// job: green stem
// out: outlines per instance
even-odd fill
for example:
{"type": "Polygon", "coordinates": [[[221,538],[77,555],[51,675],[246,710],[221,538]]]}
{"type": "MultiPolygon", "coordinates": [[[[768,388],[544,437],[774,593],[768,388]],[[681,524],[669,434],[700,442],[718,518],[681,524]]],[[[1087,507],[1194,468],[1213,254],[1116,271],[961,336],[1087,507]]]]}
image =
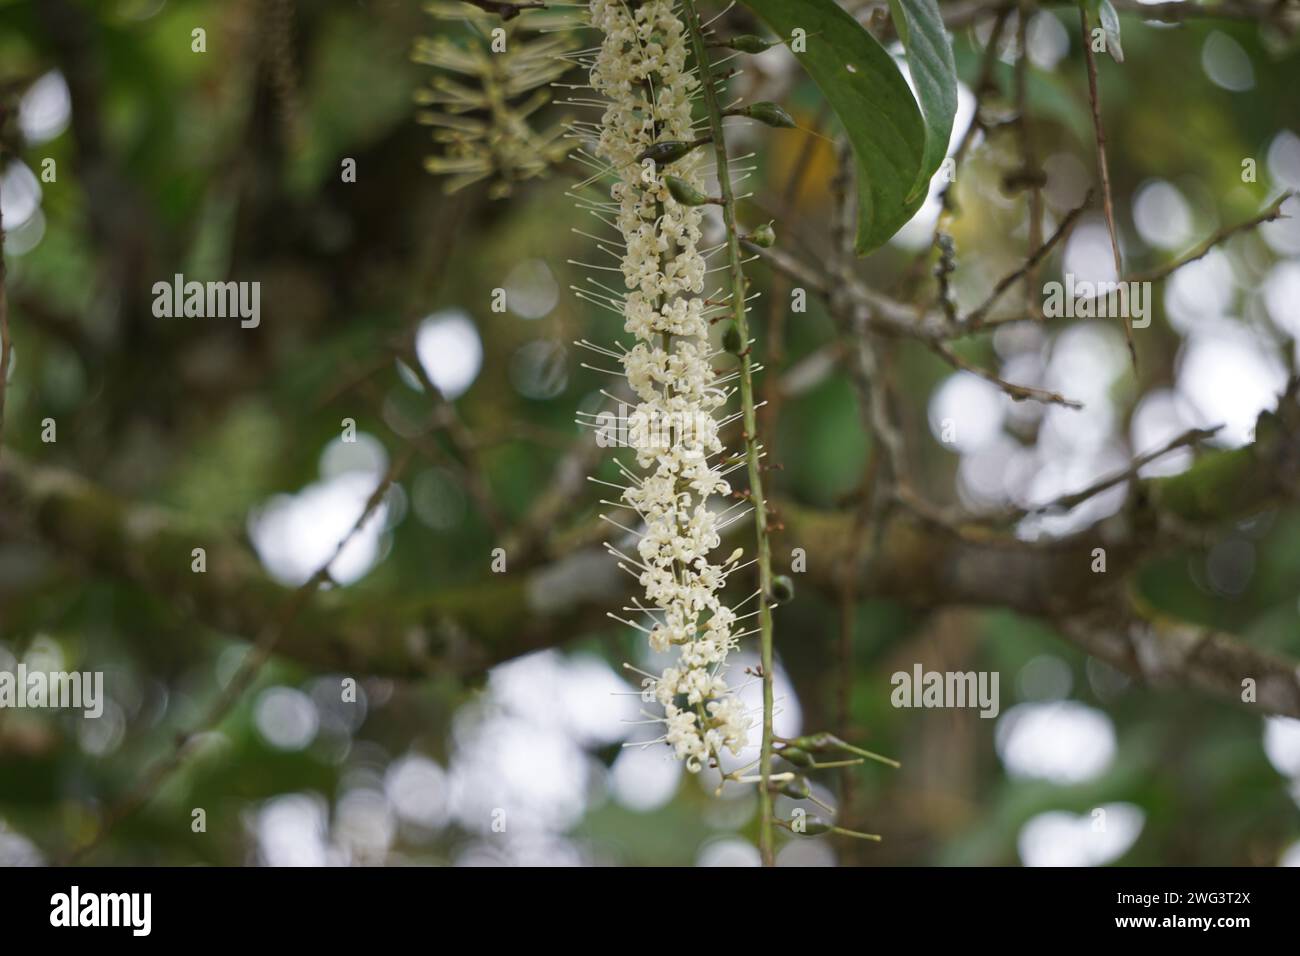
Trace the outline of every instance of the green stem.
{"type": "Polygon", "coordinates": [[[759,848],[765,867],[774,864],[772,799],[767,784],[771,771],[773,748],[773,627],[768,597],[771,592],[772,576],[767,507],[762,485],[752,371],[753,363],[748,344],[750,340],[745,307],[746,280],[743,273],[734,195],[730,178],[720,104],[701,26],[694,0],[683,0],[682,5],[700,75],[715,153],[723,219],[726,230],[733,317],[742,345],[740,384],[748,476],[755,517],[760,590],[759,609],[763,698],[763,728],[760,758],[760,819],[759,848]]]}
{"type": "Polygon", "coordinates": [[[849,744],[841,742],[840,747],[846,751],[887,765],[896,769],[901,768],[901,762],[849,744]]]}
{"type": "Polygon", "coordinates": [[[864,833],[834,826],[830,830],[837,834],[860,839],[876,842],[882,842],[881,835],[864,833]]]}

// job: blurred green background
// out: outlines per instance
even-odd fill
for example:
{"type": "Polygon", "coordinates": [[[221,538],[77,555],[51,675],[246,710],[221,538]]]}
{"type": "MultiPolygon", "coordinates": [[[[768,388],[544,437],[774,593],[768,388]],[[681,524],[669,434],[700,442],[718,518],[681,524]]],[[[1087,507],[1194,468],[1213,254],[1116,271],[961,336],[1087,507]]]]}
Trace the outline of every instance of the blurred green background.
{"type": "MultiPolygon", "coordinates": [[[[685,775],[664,749],[620,746],[646,737],[623,661],[654,669],[634,634],[589,614],[539,632],[528,611],[493,602],[492,549],[511,541],[509,579],[581,556],[598,537],[599,487],[573,478],[588,466],[609,477],[609,456],[582,452],[574,410],[597,408],[605,378],[585,367],[573,339],[612,342],[622,324],[569,291],[601,253],[573,230],[598,226],[565,194],[584,172],[566,161],[506,188],[492,175],[449,195],[424,164],[444,151],[417,120],[416,94],[441,71],[412,59],[415,37],[446,36],[466,50],[483,41],[467,21],[434,17],[407,0],[9,0],[0,3],[4,229],[14,360],[3,443],[32,467],[87,477],[120,501],[225,534],[289,592],[328,556],[392,461],[413,454],[382,506],[335,564],[331,601],[264,670],[213,738],[87,859],[124,864],[754,863],[754,796],[685,775]],[[154,317],[152,285],[174,276],[260,282],[262,323],[154,317]],[[329,648],[330,617],[383,623],[394,647],[417,628],[438,638],[418,668],[329,648]],[[359,682],[357,703],[340,700],[346,677],[359,682]],[[512,307],[492,311],[497,287],[512,307]]],[[[878,846],[820,837],[781,844],[781,864],[1300,864],[1300,724],[1177,690],[1150,690],[1086,656],[1040,622],[1002,611],[841,600],[802,586],[777,625],[783,727],[833,731],[904,763],[852,770],[847,820],[886,839],[878,846]],[[890,674],[914,667],[999,673],[1001,716],[892,708],[890,674]]],[[[975,508],[1036,502],[1085,485],[1192,425],[1226,422],[1218,444],[1241,444],[1282,386],[1300,328],[1300,228],[1292,218],[1240,235],[1156,288],[1153,327],[1140,333],[1141,375],[1132,375],[1118,325],[1084,321],[1018,325],[962,345],[969,359],[1087,401],[1085,412],[1018,404],[914,345],[891,351],[903,427],[926,495],[975,508]],[[956,422],[956,446],[938,441],[943,419],[956,422]]],[[[22,513],[0,513],[0,665],[105,671],[105,716],[0,711],[0,863],[45,862],[94,833],[103,813],[215,698],[256,634],[224,614],[263,600],[211,570],[213,594],[191,599],[184,556],[170,587],[141,571],[130,534],[115,542],[121,561],[86,560],[74,529],[54,543],[22,513]]],[[[1300,185],[1299,53],[1284,31],[1242,20],[1152,24],[1124,13],[1124,64],[1099,61],[1121,238],[1132,270],[1154,268],[1300,185]],[[1256,182],[1241,182],[1242,159],[1256,160],[1256,182]]],[[[755,262],[757,352],[763,356],[776,494],[811,506],[852,507],[862,485],[870,444],[821,303],[781,317],[790,284],[755,262]]],[[[1147,568],[1142,585],[1166,609],[1276,651],[1300,654],[1300,512],[1271,512],[1147,568]]],[[[1003,184],[1015,168],[1012,17],[978,136],[956,183],[957,302],[969,309],[1025,254],[1027,197],[1003,184]]],[[[1095,159],[1076,9],[1054,5],[1034,11],[1028,28],[1031,131],[1048,177],[1043,194],[1051,226],[1094,184],[1095,159]]],[[[741,130],[736,145],[755,152],[748,219],[774,218],[781,245],[813,261],[826,250],[833,147],[805,131],[741,130]]],[[[816,92],[782,47],[748,61],[735,92],[783,103],[804,127],[835,135],[816,92]]],[[[935,196],[914,222],[861,268],[868,282],[906,299],[926,294],[935,196]]],[[[1105,226],[1094,207],[1043,274],[1104,272],[1110,255],[1105,226]]],[[[954,143],[970,121],[990,16],[953,32],[963,90],[954,143]]],[[[1043,534],[1091,524],[1120,503],[1104,496],[1043,534]]],[[[526,121],[540,132],[572,110],[552,103],[526,121]]],[[[741,8],[718,23],[732,32],[758,32],[741,8]]],[[[539,40],[526,15],[510,26],[521,47],[539,40]]],[[[827,774],[818,793],[835,804],[844,781],[827,774]]],[[[1152,473],[1189,464],[1174,454],[1152,473]]]]}

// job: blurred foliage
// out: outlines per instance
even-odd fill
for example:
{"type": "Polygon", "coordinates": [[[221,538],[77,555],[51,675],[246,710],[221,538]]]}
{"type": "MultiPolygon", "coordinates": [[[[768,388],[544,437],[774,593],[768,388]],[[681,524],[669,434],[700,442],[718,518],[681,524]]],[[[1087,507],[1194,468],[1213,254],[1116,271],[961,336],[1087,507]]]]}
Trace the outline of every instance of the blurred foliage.
{"type": "MultiPolygon", "coordinates": [[[[488,486],[508,520],[525,515],[576,435],[574,408],[592,409],[605,379],[578,365],[569,341],[614,339],[620,319],[582,303],[564,287],[582,281],[569,259],[592,261],[593,243],[570,230],[598,227],[563,192],[583,172],[571,164],[492,203],[484,181],[449,196],[423,168],[429,145],[414,97],[430,70],[411,61],[414,37],[467,41],[467,24],[430,19],[415,1],[10,0],[0,4],[0,86],[14,102],[41,77],[59,70],[75,104],[70,124],[47,142],[9,142],[11,164],[56,160],[59,178],[40,190],[39,241],[17,228],[8,237],[9,298],[17,361],[3,442],[24,457],[86,475],[125,497],[220,521],[246,537],[258,508],[321,481],[320,461],[347,416],[395,457],[431,404],[403,375],[389,343],[425,315],[461,313],[473,320],[484,350],[482,368],[454,407],[476,436],[488,486]],[[174,274],[262,281],[263,325],[153,319],[149,288],[174,274]],[[524,262],[542,261],[561,291],[540,319],[492,312],[490,295],[524,262]],[[519,388],[536,373],[527,347],[539,341],[565,348],[555,388],[519,388]],[[58,419],[58,444],[40,441],[44,417],[58,419]],[[194,28],[207,29],[207,53],[190,52],[194,28]],[[339,180],[343,160],[356,160],[357,182],[339,180]]],[[[1260,717],[1186,692],[1145,690],[1096,665],[1041,623],[1009,614],[860,602],[851,609],[850,726],[838,725],[840,607],[805,587],[778,618],[777,647],[808,729],[827,728],[904,762],[899,773],[872,765],[855,772],[855,819],[887,838],[881,846],[834,845],[843,864],[1017,864],[1020,828],[1036,814],[1125,802],[1146,814],[1125,864],[1273,864],[1300,836],[1300,811],[1263,749],[1260,717]],[[1003,713],[1025,701],[1025,667],[1048,656],[1068,667],[1070,696],[1113,720],[1118,750],[1103,773],[1073,786],[1009,776],[995,749],[995,724],[970,712],[899,710],[889,705],[890,675],[921,660],[930,669],[999,671],[1003,713]]],[[[0,645],[20,658],[42,639],[56,643],[67,666],[107,670],[122,725],[101,740],[69,714],[0,713],[0,822],[50,856],[93,831],[95,815],[201,713],[251,636],[200,629],[166,594],[149,594],[15,535],[0,521],[0,645]]],[[[1150,178],[1172,181],[1190,201],[1195,237],[1254,214],[1271,194],[1264,156],[1275,135],[1297,125],[1294,89],[1300,54],[1245,22],[1150,26],[1124,16],[1124,65],[1100,64],[1113,178],[1130,267],[1141,271],[1169,258],[1134,235],[1130,198],[1150,178]],[[1214,30],[1234,38],[1254,65],[1254,88],[1237,94],[1213,84],[1202,69],[1202,47],[1214,30]],[[1240,183],[1241,157],[1260,160],[1259,183],[1240,183]]],[[[382,789],[391,760],[414,751],[447,768],[458,754],[457,709],[490,698],[483,682],[440,676],[406,684],[358,675],[371,703],[360,727],[324,733],[296,753],[271,746],[255,719],[261,687],[309,688],[320,676],[278,659],[197,756],[92,859],[117,863],[257,862],[257,812],[274,795],[310,792],[334,803],[355,789],[382,789]],[[207,808],[207,834],[190,831],[191,807],[207,808]]],[[[458,452],[440,432],[403,479],[377,564],[351,591],[399,597],[484,581],[496,535],[458,481],[458,452]]],[[[1240,594],[1213,588],[1202,549],[1155,562],[1141,577],[1145,594],[1188,619],[1234,630],[1255,645],[1300,655],[1300,516],[1287,512],[1224,533],[1247,544],[1255,562],[1240,594]]],[[[827,507],[856,501],[870,449],[850,382],[838,371],[783,402],[773,431],[779,495],[827,507]]],[[[568,838],[595,862],[691,864],[710,839],[753,832],[745,814],[686,780],[671,803],[642,814],[611,798],[599,772],[568,838]]],[[[1023,255],[1026,200],[1000,186],[1016,159],[1013,133],[995,129],[968,157],[956,190],[959,299],[974,303],[1023,255]]],[[[811,257],[825,247],[833,150],[799,132],[742,130],[755,156],[753,221],[775,217],[782,244],[811,257]],[[802,186],[785,202],[791,171],[803,167],[802,186]]],[[[1042,155],[1072,158],[1073,179],[1049,180],[1049,213],[1058,220],[1091,184],[1093,146],[1076,15],[1053,9],[1070,46],[1052,68],[1032,67],[1029,106],[1042,155]]],[[[926,493],[952,503],[959,458],[929,434],[927,402],[951,371],[926,350],[900,345],[890,367],[904,399],[903,421],[926,493]]],[[[1159,296],[1138,382],[1124,369],[1111,385],[1122,435],[1138,396],[1170,385],[1181,342],[1159,296]]],[[[393,862],[451,862],[493,837],[463,822],[397,829],[385,858],[393,862]]],[[[776,51],[748,65],[740,90],[775,92],[805,128],[822,128],[820,98],[776,51]]],[[[832,342],[834,325],[811,297],[807,313],[787,315],[779,377],[832,342]]],[[[898,243],[865,260],[863,272],[878,287],[907,296],[926,288],[926,262],[898,243]]],[[[613,627],[574,635],[565,650],[599,655],[613,667],[641,657],[634,638],[613,627]]],[[[788,285],[755,265],[757,353],[767,354],[770,302],[788,302],[788,285]]],[[[972,83],[983,55],[984,26],[959,30],[954,45],[962,81],[972,83]]],[[[588,526],[601,507],[585,487],[550,530],[558,535],[588,526]]],[[[1012,65],[1001,63],[986,110],[1012,109],[1012,65]]],[[[988,338],[964,348],[975,361],[997,362],[988,338]]],[[[587,744],[597,766],[613,764],[620,748],[587,744]]],[[[755,33],[753,20],[737,9],[720,26],[755,33]]],[[[564,112],[552,104],[530,118],[546,129],[564,112]]],[[[1034,422],[1014,434],[1025,447],[1036,440],[1034,422]]],[[[1265,255],[1257,237],[1241,238],[1249,255],[1265,255]]]]}

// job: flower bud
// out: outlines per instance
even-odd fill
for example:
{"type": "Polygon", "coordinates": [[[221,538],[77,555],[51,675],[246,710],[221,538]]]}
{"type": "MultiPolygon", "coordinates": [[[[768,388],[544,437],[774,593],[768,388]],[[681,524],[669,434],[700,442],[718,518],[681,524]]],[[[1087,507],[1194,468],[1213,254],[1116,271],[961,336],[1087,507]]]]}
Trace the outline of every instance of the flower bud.
{"type": "Polygon", "coordinates": [[[807,751],[795,746],[787,746],[776,752],[777,755],[795,766],[804,768],[813,766],[813,758],[807,751]]]}
{"type": "Polygon", "coordinates": [[[666,176],[665,182],[671,196],[679,203],[684,206],[701,206],[711,202],[710,198],[686,181],[675,176],[666,176]]]}
{"type": "Polygon", "coordinates": [[[723,335],[723,346],[726,351],[732,354],[739,355],[744,348],[744,344],[737,326],[734,322],[728,325],[723,335]]]}
{"type": "Polygon", "coordinates": [[[796,128],[796,123],[789,113],[776,103],[765,101],[752,104],[736,111],[736,115],[746,116],[770,127],[779,128],[796,128]]]}
{"type": "Polygon", "coordinates": [[[820,818],[815,816],[808,816],[804,820],[800,829],[795,829],[792,831],[800,835],[813,836],[827,833],[832,830],[832,826],[820,818]]]}
{"type": "Polygon", "coordinates": [[[796,799],[806,799],[811,795],[811,790],[807,780],[803,776],[799,776],[780,787],[779,792],[786,796],[796,799]]]}
{"type": "Polygon", "coordinates": [[[756,35],[748,34],[737,36],[723,42],[724,46],[742,53],[755,54],[762,53],[776,45],[776,41],[770,41],[756,35]]]}
{"type": "Polygon", "coordinates": [[[746,238],[748,242],[761,248],[770,248],[775,244],[776,238],[774,230],[770,222],[758,227],[746,238]]]}
{"type": "Polygon", "coordinates": [[[658,166],[668,165],[683,158],[696,148],[705,143],[711,141],[711,137],[705,137],[698,140],[691,142],[669,140],[656,143],[647,148],[637,156],[637,163],[643,163],[647,160],[651,160],[658,166]]]}
{"type": "Polygon", "coordinates": [[[824,732],[802,736],[794,739],[790,742],[792,746],[811,753],[820,753],[837,748],[842,743],[838,738],[831,734],[824,732]]]}

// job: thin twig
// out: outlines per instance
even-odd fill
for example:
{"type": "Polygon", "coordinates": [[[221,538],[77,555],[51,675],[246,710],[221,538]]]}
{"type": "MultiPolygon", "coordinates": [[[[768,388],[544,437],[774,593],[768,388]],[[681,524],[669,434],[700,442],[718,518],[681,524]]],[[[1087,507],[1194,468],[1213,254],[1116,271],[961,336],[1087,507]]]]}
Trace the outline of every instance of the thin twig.
{"type": "MultiPolygon", "coordinates": [[[[975,103],[971,120],[951,157],[954,170],[959,170],[978,133],[985,130],[982,114],[985,94],[998,91],[992,72],[998,61],[998,49],[1003,31],[1011,12],[1011,7],[1007,6],[998,10],[985,50],[980,73],[972,87],[975,103]]],[[[931,252],[939,246],[955,211],[954,188],[957,180],[955,176],[939,191],[940,211],[935,221],[930,243],[913,261],[903,274],[899,287],[906,287],[913,281],[929,260],[931,252]]],[[[939,285],[939,300],[945,312],[955,322],[955,316],[951,314],[955,309],[948,287],[948,274],[955,270],[953,258],[945,248],[940,264],[945,270],[936,273],[939,285]]]]}
{"type": "Polygon", "coordinates": [[[1018,512],[1018,517],[1067,512],[1088,500],[1126,481],[1136,477],[1141,468],[1175,450],[1207,440],[1223,428],[1221,424],[1207,428],[1195,428],[1187,430],[1156,450],[1141,455],[1134,459],[1128,467],[1077,492],[1063,495],[1050,502],[1018,512]]]}
{"type": "MultiPolygon", "coordinates": [[[[1016,128],[1018,132],[1022,159],[1021,177],[1030,181],[1028,247],[1032,251],[1042,244],[1043,188],[1043,175],[1038,163],[1028,111],[1028,59],[1027,28],[1032,12],[1030,0],[1022,0],[1018,13],[1017,45],[1018,53],[1015,69],[1016,128]]],[[[1037,264],[1033,264],[1025,271],[1025,306],[1038,318],[1042,317],[1035,293],[1037,286],[1037,264]]]]}
{"type": "MultiPolygon", "coordinates": [[[[1126,277],[1122,283],[1152,283],[1162,280],[1183,267],[1204,257],[1213,249],[1235,235],[1271,221],[1290,218],[1281,211],[1281,207],[1297,194],[1286,191],[1263,211],[1249,219],[1218,230],[1185,255],[1171,262],[1147,271],[1126,277]]],[[[1102,289],[1100,283],[1097,291],[1085,300],[1094,300],[1110,294],[1110,290],[1102,289]]]]}
{"type": "MultiPolygon", "coordinates": [[[[1115,222],[1112,192],[1106,150],[1106,135],[1102,117],[1095,57],[1092,50],[1089,33],[1089,19],[1085,8],[1081,6],[1080,11],[1083,50],[1088,78],[1089,99],[1095,134],[1098,170],[1103,196],[1103,210],[1109,233],[1114,259],[1116,281],[1124,274],[1121,252],[1115,222]]],[[[1125,337],[1133,369],[1137,370],[1137,355],[1132,331],[1131,318],[1126,314],[1124,318],[1125,337]]]]}
{"type": "MultiPolygon", "coordinates": [[[[430,461],[448,468],[468,493],[479,513],[498,534],[504,532],[506,525],[481,472],[477,452],[485,443],[470,433],[451,405],[435,386],[431,392],[436,404],[429,418],[418,430],[406,432],[395,429],[380,413],[379,418],[396,439],[412,446],[430,461]],[[432,436],[439,432],[445,433],[460,457],[447,454],[432,436]]],[[[383,413],[384,394],[374,381],[374,376],[392,366],[395,357],[413,370],[427,390],[432,384],[417,356],[409,355],[399,340],[391,345],[391,350],[355,369],[346,369],[345,374],[316,400],[314,408],[320,409],[353,391],[367,399],[376,412],[383,413]]]]}
{"type": "Polygon", "coordinates": [[[995,385],[1016,401],[1031,400],[1077,409],[1085,407],[1081,402],[1066,398],[1058,393],[1036,387],[1019,385],[1006,381],[993,372],[969,361],[942,342],[930,342],[930,347],[950,364],[960,370],[972,373],[995,385]]]}
{"type": "MultiPolygon", "coordinates": [[[[831,230],[833,252],[829,265],[835,280],[829,305],[846,352],[854,359],[849,366],[863,424],[871,438],[871,448],[849,534],[855,545],[850,552],[839,595],[840,625],[837,653],[840,676],[838,691],[838,723],[842,733],[851,733],[853,680],[853,638],[856,627],[858,587],[866,566],[877,559],[883,547],[885,525],[897,496],[897,488],[906,484],[906,444],[894,416],[889,371],[893,363],[887,362],[882,351],[888,346],[868,325],[866,310],[857,309],[846,291],[854,285],[853,263],[855,256],[852,227],[855,211],[854,158],[847,140],[840,139],[837,150],[837,175],[833,178],[831,230]]],[[[855,791],[852,769],[846,767],[840,776],[841,817],[846,823],[853,820],[855,791]]]]}
{"type": "MultiPolygon", "coordinates": [[[[5,236],[2,212],[0,209],[0,455],[3,455],[3,442],[6,401],[11,353],[6,286],[6,272],[4,256],[4,242],[5,236]]],[[[4,111],[0,108],[0,126],[4,125],[4,111]]]]}
{"type": "Polygon", "coordinates": [[[962,323],[967,331],[975,331],[987,324],[987,314],[1005,292],[1009,288],[1036,267],[1070,231],[1080,215],[1091,204],[1093,195],[1090,189],[1082,203],[1068,213],[1048,240],[1032,252],[1023,265],[998,281],[990,294],[983,303],[970,313],[962,323]]]}
{"type": "Polygon", "coordinates": [[[241,662],[239,667],[194,730],[179,735],[170,751],[142,774],[135,786],[109,808],[93,836],[85,842],[69,850],[58,865],[67,865],[75,862],[100,845],[123,820],[148,803],[185,760],[193,743],[202,735],[214,731],[225,719],[257,676],[280,640],[291,628],[299,613],[323,583],[331,580],[330,569],[348,544],[370,519],[410,459],[410,453],[406,452],[396,458],[367,501],[360,516],[338,543],[326,561],[284,602],[274,620],[265,627],[241,662]]]}
{"type": "MultiPolygon", "coordinates": [[[[767,365],[774,373],[764,380],[761,391],[763,406],[760,411],[760,422],[764,434],[768,436],[768,451],[769,465],[775,461],[777,428],[784,396],[779,372],[785,360],[785,324],[789,306],[788,299],[790,284],[782,274],[773,277],[768,313],[768,332],[767,365]]],[[[813,124],[813,129],[808,131],[782,191],[781,208],[781,224],[795,219],[796,201],[808,174],[816,148],[821,142],[821,132],[830,111],[829,106],[824,104],[813,124]]]]}
{"type": "MultiPolygon", "coordinates": [[[[999,60],[998,51],[1002,35],[1011,12],[1010,6],[998,11],[986,46],[979,76],[973,89],[976,102],[971,121],[952,156],[955,167],[960,167],[978,132],[984,128],[981,112],[985,95],[989,92],[998,90],[993,75],[994,68],[999,60]]],[[[954,201],[951,194],[956,180],[946,184],[940,195],[942,210],[933,233],[931,247],[936,243],[944,221],[944,213],[952,213],[954,201]]]]}
{"type": "Polygon", "coordinates": [[[586,483],[586,479],[598,462],[604,450],[597,440],[597,430],[591,429],[570,445],[554,467],[548,486],[534,497],[527,511],[502,540],[501,545],[514,562],[528,562],[536,552],[545,551],[545,538],[565,511],[570,508],[586,483]]]}
{"type": "Polygon", "coordinates": [[[1144,282],[1153,282],[1161,280],[1180,268],[1205,256],[1215,247],[1234,235],[1265,223],[1290,217],[1282,212],[1281,208],[1286,201],[1297,195],[1293,192],[1285,192],[1264,210],[1252,218],[1233,225],[1219,229],[1190,252],[1173,262],[1149,271],[1128,277],[1127,281],[1144,282]]]}
{"type": "Polygon", "coordinates": [[[396,354],[413,372],[422,386],[434,401],[443,430],[463,464],[466,489],[496,534],[505,534],[507,523],[491,491],[475,440],[453,404],[432,380],[419,358],[414,329],[401,346],[395,349],[396,354]]]}
{"type": "MultiPolygon", "coordinates": [[[[1085,201],[1066,216],[1053,234],[1024,265],[1000,279],[993,293],[963,321],[951,323],[941,309],[929,309],[899,300],[866,285],[855,277],[847,283],[836,280],[823,263],[812,264],[776,247],[765,249],[751,248],[765,259],[773,269],[787,276],[820,298],[829,301],[835,291],[850,297],[855,306],[867,312],[866,320],[872,329],[888,335],[912,339],[927,344],[953,341],[1028,318],[1023,312],[992,316],[987,314],[1007,289],[1020,279],[1028,268],[1039,263],[1069,232],[1084,209],[1091,204],[1092,192],[1085,201]]],[[[1266,210],[1246,221],[1220,230],[1187,255],[1155,270],[1131,277],[1129,281],[1155,281],[1204,256],[1209,250],[1239,232],[1286,216],[1281,207],[1295,194],[1286,192],[1266,210]]]]}

